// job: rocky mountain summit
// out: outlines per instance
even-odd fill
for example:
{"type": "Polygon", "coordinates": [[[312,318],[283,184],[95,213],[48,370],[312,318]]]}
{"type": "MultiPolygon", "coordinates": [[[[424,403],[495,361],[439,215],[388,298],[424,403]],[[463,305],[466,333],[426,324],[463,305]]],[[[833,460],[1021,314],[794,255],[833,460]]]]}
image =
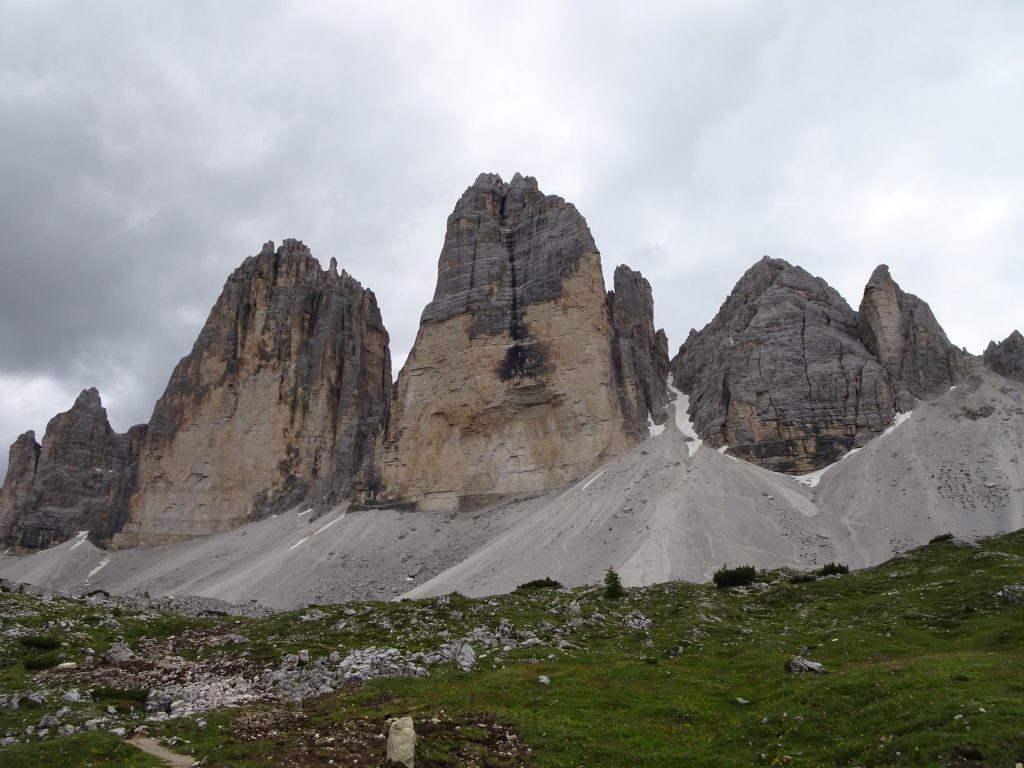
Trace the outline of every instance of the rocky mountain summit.
{"type": "Polygon", "coordinates": [[[999,374],[1024,383],[1024,336],[1018,330],[1014,330],[1006,339],[999,343],[991,342],[984,352],[984,359],[986,364],[999,374]]]}
{"type": "Polygon", "coordinates": [[[95,541],[105,541],[125,523],[130,493],[134,487],[135,470],[140,444],[145,434],[145,426],[134,427],[125,434],[116,434],[111,427],[97,389],[83,390],[70,410],[54,417],[47,426],[42,445],[36,443],[34,432],[22,434],[11,447],[7,478],[0,492],[0,533],[6,543],[30,549],[41,549],[66,540],[81,530],[90,530],[95,541]]]}
{"type": "Polygon", "coordinates": [[[706,328],[692,332],[671,363],[676,387],[690,395],[690,412],[699,435],[714,447],[727,446],[732,454],[777,471],[799,473],[827,466],[853,448],[861,447],[892,423],[897,410],[910,411],[914,400],[942,393],[967,373],[963,354],[951,345],[925,302],[900,290],[884,265],[874,271],[857,313],[826,282],[782,260],[765,257],[746,272],[706,328]]]}
{"type": "Polygon", "coordinates": [[[302,242],[287,239],[277,250],[268,242],[259,254],[246,260],[229,278],[193,348],[177,366],[152,415],[139,458],[137,488],[130,501],[128,519],[117,539],[120,544],[159,543],[222,530],[309,499],[327,507],[371,486],[374,441],[384,424],[391,392],[391,374],[387,335],[373,293],[343,271],[339,274],[334,259],[325,271],[302,242]]]}
{"type": "Polygon", "coordinates": [[[516,174],[507,185],[498,175],[483,174],[464,193],[449,218],[434,297],[424,311],[414,347],[399,377],[380,465],[383,498],[416,502],[419,509],[477,506],[508,496],[554,488],[585,474],[644,436],[649,417],[665,420],[667,347],[654,329],[650,286],[638,273],[620,267],[614,292],[606,297],[599,253],[583,216],[562,198],[541,193],[535,179],[516,174]]]}

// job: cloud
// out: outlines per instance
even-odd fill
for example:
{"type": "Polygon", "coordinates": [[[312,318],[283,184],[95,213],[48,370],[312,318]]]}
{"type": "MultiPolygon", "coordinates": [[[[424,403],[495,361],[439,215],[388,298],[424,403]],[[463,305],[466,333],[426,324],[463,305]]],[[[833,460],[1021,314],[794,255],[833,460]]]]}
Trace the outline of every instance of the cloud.
{"type": "Polygon", "coordinates": [[[666,327],[673,348],[710,318],[741,273],[764,253],[788,259],[829,280],[854,306],[875,264],[887,262],[902,287],[928,300],[953,341],[974,350],[1024,324],[1020,244],[1024,238],[1022,155],[1024,60],[1018,37],[1024,6],[1011,0],[971,5],[934,1],[843,4],[783,2],[522,3],[501,7],[478,3],[26,2],[7,0],[0,30],[0,267],[0,443],[66,409],[82,387],[98,386],[116,429],[146,420],[177,359],[186,353],[228,274],[267,239],[302,238],[324,264],[332,257],[377,294],[399,364],[411,346],[421,309],[431,297],[446,217],[462,191],[482,171],[534,174],[544,191],[566,197],[588,218],[609,274],[622,261],[642,271],[654,284],[657,321],[666,327]]]}

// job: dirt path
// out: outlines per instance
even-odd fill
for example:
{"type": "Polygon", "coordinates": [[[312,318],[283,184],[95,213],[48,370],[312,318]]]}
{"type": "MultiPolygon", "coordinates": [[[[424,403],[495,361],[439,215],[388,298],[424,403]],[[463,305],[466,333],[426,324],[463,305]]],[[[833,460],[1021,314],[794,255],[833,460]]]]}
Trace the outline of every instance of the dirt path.
{"type": "Polygon", "coordinates": [[[195,763],[193,758],[176,753],[168,749],[151,737],[137,735],[127,740],[127,743],[162,760],[172,768],[191,768],[195,763]]]}

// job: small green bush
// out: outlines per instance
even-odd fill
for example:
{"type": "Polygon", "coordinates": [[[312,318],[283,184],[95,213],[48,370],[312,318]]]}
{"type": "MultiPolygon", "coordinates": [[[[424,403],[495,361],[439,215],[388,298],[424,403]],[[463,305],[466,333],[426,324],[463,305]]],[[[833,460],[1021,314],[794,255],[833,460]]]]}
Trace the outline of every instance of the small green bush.
{"type": "Polygon", "coordinates": [[[101,701],[136,702],[144,704],[148,696],[148,689],[120,688],[104,686],[99,686],[91,689],[91,695],[94,700],[101,701]]]}
{"type": "Polygon", "coordinates": [[[59,662],[55,654],[34,654],[24,659],[23,664],[24,669],[28,671],[32,671],[49,669],[57,665],[59,662]]]}
{"type": "Polygon", "coordinates": [[[840,575],[849,573],[849,569],[846,565],[830,562],[816,572],[818,576],[840,575]]]}
{"type": "Polygon", "coordinates": [[[756,571],[753,565],[746,565],[733,568],[724,566],[713,575],[713,580],[717,587],[721,589],[737,586],[742,586],[751,584],[756,577],[756,571]]]}
{"type": "Polygon", "coordinates": [[[626,593],[619,576],[613,569],[609,567],[605,575],[604,580],[605,587],[604,592],[604,598],[617,599],[623,597],[626,593]]]}
{"type": "Polygon", "coordinates": [[[928,542],[931,544],[954,540],[954,536],[951,532],[947,532],[934,537],[928,542]]]}
{"type": "Polygon", "coordinates": [[[813,573],[804,572],[793,575],[790,579],[790,583],[794,584],[807,583],[816,581],[818,577],[813,573]]]}
{"type": "Polygon", "coordinates": [[[562,583],[549,577],[540,579],[532,580],[516,587],[515,591],[519,592],[544,589],[560,589],[564,587],[562,583]]]}
{"type": "Polygon", "coordinates": [[[19,642],[23,647],[41,650],[51,650],[59,648],[62,642],[57,638],[51,636],[37,635],[28,635],[19,638],[19,642]]]}

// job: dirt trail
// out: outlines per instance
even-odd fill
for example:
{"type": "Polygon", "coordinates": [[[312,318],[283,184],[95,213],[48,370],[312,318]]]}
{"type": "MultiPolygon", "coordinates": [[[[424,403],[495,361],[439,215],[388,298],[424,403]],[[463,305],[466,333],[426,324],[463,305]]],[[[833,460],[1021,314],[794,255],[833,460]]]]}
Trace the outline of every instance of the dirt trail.
{"type": "Polygon", "coordinates": [[[193,758],[175,753],[162,745],[154,739],[144,735],[136,735],[127,740],[127,743],[141,750],[162,760],[172,768],[190,768],[197,763],[193,758]]]}

